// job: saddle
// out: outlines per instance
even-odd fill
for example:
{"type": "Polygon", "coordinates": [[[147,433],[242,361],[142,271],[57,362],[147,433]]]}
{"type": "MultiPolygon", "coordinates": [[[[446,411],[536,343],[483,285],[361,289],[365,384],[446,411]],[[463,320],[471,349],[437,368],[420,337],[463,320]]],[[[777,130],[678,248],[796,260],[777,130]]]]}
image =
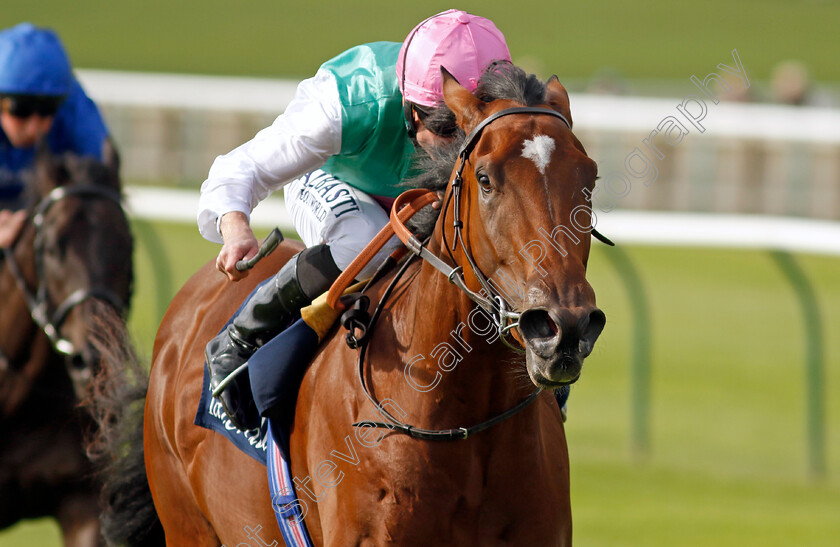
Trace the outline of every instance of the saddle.
{"type": "MultiPolygon", "coordinates": [[[[326,292],[301,311],[301,317],[259,349],[248,361],[248,375],[243,375],[233,380],[234,395],[238,398],[237,403],[262,417],[259,427],[245,431],[238,430],[230,421],[218,400],[212,397],[208,369],[204,367],[204,384],[194,424],[223,434],[244,452],[262,463],[266,463],[266,436],[268,428],[266,417],[270,416],[275,440],[288,461],[288,443],[300,384],[314,354],[342,312],[330,307],[326,302],[326,292]],[[243,385],[237,384],[240,379],[243,385]]],[[[359,291],[365,283],[357,283],[346,289],[347,294],[359,291]]]]}

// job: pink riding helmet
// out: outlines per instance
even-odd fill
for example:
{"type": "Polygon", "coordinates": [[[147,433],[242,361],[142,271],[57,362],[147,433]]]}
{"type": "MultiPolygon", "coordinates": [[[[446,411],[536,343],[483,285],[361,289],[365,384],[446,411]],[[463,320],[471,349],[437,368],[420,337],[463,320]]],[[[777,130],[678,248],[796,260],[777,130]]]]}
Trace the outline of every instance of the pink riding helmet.
{"type": "Polygon", "coordinates": [[[442,84],[440,66],[446,68],[458,81],[461,85],[473,92],[477,86],[479,77],[493,60],[511,60],[510,53],[503,35],[491,20],[451,8],[427,19],[415,27],[405,40],[400,51],[396,68],[400,89],[405,100],[421,106],[434,106],[442,100],[442,84]]]}

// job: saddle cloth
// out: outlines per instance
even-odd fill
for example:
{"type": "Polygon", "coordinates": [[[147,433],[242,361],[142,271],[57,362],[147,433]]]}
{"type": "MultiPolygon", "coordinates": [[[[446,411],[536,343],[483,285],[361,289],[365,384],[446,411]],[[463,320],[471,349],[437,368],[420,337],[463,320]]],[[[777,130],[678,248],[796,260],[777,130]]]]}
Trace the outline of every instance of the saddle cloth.
{"type": "Polygon", "coordinates": [[[260,410],[270,409],[272,418],[263,418],[260,427],[244,432],[237,429],[230,422],[218,401],[213,397],[209,382],[209,373],[205,365],[202,393],[194,423],[222,434],[241,450],[266,466],[273,510],[287,547],[313,547],[296,493],[290,468],[289,441],[298,389],[309,362],[318,346],[318,336],[303,320],[299,320],[259,350],[249,361],[249,370],[255,401],[260,410]]]}
{"type": "MultiPolygon", "coordinates": [[[[326,293],[301,310],[302,317],[258,350],[249,360],[248,371],[254,401],[240,401],[240,404],[255,404],[263,416],[270,408],[274,425],[274,436],[287,460],[289,436],[294,417],[294,411],[299,387],[310,361],[319,345],[341,313],[327,306],[326,293]]],[[[194,422],[198,426],[213,430],[227,437],[241,450],[261,463],[266,464],[266,442],[267,422],[264,417],[260,427],[246,432],[238,431],[228,419],[219,402],[213,398],[209,384],[209,373],[205,364],[202,393],[194,422]]],[[[363,283],[358,283],[346,289],[348,293],[360,290],[363,283]]],[[[232,321],[232,316],[222,330],[232,321]]]]}
{"type": "MultiPolygon", "coordinates": [[[[311,539],[306,528],[300,502],[297,497],[290,468],[289,441],[299,387],[307,368],[321,341],[335,322],[341,312],[326,306],[326,293],[300,312],[302,317],[258,350],[249,360],[248,371],[254,402],[262,416],[270,412],[271,418],[263,418],[260,427],[244,432],[237,429],[227,417],[219,401],[212,397],[208,368],[204,367],[203,386],[194,424],[218,432],[227,438],[242,451],[267,467],[273,509],[287,547],[312,547],[311,539]]],[[[349,288],[348,293],[361,289],[360,283],[349,288]]],[[[249,400],[239,404],[252,404],[249,400]]]]}

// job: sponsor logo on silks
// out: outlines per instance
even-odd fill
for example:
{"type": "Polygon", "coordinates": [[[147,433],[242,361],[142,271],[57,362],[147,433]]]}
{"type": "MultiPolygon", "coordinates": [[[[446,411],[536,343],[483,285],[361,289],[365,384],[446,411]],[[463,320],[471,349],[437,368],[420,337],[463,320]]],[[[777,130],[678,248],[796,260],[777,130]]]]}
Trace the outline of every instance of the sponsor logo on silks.
{"type": "Polygon", "coordinates": [[[324,206],[328,207],[336,218],[346,213],[360,210],[360,209],[347,184],[326,173],[319,173],[314,177],[311,173],[307,175],[298,198],[302,202],[307,204],[321,222],[325,217],[326,213],[320,214],[324,206]],[[318,194],[317,198],[311,194],[318,194]]]}
{"type": "Polygon", "coordinates": [[[323,222],[326,217],[328,211],[316,197],[304,187],[300,191],[297,197],[298,202],[308,206],[318,222],[323,222]]]}

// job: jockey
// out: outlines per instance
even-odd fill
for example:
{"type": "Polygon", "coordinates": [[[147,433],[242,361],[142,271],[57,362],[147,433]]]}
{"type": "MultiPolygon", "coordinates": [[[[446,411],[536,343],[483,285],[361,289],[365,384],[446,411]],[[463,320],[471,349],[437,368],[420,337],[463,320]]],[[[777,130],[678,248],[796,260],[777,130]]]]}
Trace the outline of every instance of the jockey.
{"type": "MultiPolygon", "coordinates": [[[[274,190],[284,187],[286,205],[307,248],[296,255],[269,281],[260,286],[245,302],[231,324],[207,345],[206,354],[213,390],[259,348],[297,318],[300,309],[322,294],[388,221],[387,209],[404,188],[400,186],[418,147],[427,151],[455,135],[454,115],[443,104],[441,67],[445,67],[466,89],[474,90],[483,71],[494,60],[511,60],[504,36],[490,20],[454,9],[432,16],[415,27],[403,43],[377,42],[354,47],[323,64],[313,78],[300,82],[293,100],[273,124],[230,153],[216,158],[201,189],[198,217],[199,231],[206,239],[223,244],[216,261],[217,268],[235,282],[248,274],[234,269],[237,261],[255,256],[259,245],[248,223],[251,210],[274,190]]],[[[218,397],[235,426],[246,429],[259,424],[244,424],[244,411],[234,409],[227,389],[218,397]]],[[[359,275],[365,279],[401,243],[394,237],[359,275]]]]}
{"type": "Polygon", "coordinates": [[[103,145],[108,133],[99,111],[74,78],[68,57],[59,39],[53,31],[36,27],[28,23],[22,23],[14,27],[0,32],[0,247],[11,245],[24,220],[24,174],[33,167],[37,144],[43,139],[53,153],[71,152],[102,158],[103,145]]]}

